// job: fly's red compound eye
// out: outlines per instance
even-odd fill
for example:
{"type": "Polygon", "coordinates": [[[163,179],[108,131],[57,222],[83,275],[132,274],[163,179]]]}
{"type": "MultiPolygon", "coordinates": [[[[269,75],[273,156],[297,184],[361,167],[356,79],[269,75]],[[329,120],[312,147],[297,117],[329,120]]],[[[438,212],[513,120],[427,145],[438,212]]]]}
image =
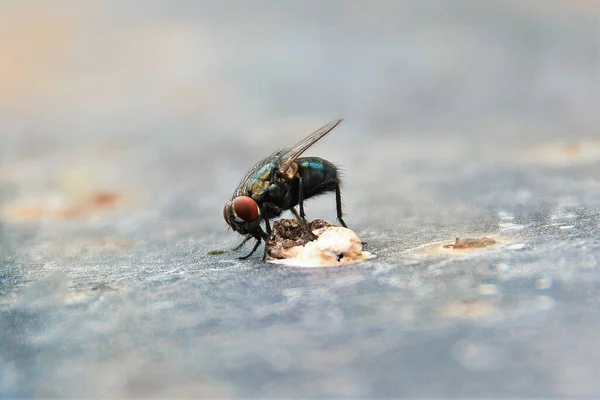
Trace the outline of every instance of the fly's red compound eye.
{"type": "Polygon", "coordinates": [[[233,208],[236,215],[241,219],[247,222],[251,222],[255,221],[259,218],[260,214],[258,206],[256,202],[251,198],[247,196],[237,196],[233,201],[233,208]]]}

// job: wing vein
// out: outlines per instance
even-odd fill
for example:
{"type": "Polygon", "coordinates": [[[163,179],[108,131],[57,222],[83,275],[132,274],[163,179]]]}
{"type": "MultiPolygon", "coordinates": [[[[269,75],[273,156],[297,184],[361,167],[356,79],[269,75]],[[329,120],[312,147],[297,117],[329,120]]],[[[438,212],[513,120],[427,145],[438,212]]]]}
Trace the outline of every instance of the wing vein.
{"type": "Polygon", "coordinates": [[[279,173],[285,174],[293,162],[308,149],[338,126],[343,120],[343,118],[339,118],[324,125],[309,135],[304,139],[283,153],[281,158],[284,160],[279,169],[279,173]]]}

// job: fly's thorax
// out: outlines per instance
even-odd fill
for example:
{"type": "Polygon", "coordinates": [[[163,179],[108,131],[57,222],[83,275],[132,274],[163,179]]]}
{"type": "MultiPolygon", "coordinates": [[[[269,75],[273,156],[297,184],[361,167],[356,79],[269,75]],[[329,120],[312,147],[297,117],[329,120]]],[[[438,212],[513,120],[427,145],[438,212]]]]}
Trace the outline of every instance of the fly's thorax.
{"type": "Polygon", "coordinates": [[[243,194],[254,198],[259,197],[269,188],[274,173],[277,167],[275,163],[267,163],[253,173],[247,178],[242,187],[239,188],[238,195],[243,194]]]}
{"type": "Polygon", "coordinates": [[[261,197],[264,192],[268,189],[271,184],[267,181],[255,180],[249,180],[248,184],[246,188],[246,193],[253,197],[261,197]]]}
{"type": "Polygon", "coordinates": [[[265,181],[269,181],[275,169],[276,165],[275,163],[268,163],[256,171],[253,177],[255,179],[265,181]]]}

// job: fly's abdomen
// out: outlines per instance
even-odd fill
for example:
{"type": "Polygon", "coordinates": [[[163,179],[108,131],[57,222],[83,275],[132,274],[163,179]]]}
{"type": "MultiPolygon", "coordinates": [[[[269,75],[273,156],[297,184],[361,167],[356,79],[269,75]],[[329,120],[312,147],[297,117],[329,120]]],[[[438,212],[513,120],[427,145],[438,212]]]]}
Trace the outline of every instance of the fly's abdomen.
{"type": "Polygon", "coordinates": [[[316,157],[306,157],[304,158],[299,158],[295,161],[298,166],[298,173],[302,180],[303,194],[305,199],[317,195],[333,191],[335,190],[339,180],[338,177],[338,172],[335,165],[323,159],[316,157]]]}

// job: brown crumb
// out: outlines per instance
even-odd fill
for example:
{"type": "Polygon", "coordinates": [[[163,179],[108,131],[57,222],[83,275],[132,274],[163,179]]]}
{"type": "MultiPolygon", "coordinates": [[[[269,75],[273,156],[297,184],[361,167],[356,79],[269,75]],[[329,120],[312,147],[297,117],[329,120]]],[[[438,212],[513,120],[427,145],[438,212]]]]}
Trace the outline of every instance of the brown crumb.
{"type": "Polygon", "coordinates": [[[274,222],[272,238],[266,244],[266,261],[271,263],[299,267],[327,267],[340,266],[357,263],[375,257],[372,253],[363,251],[363,244],[358,236],[350,229],[333,225],[323,220],[315,220],[308,223],[308,229],[303,222],[296,219],[285,219],[274,222]]]}
{"type": "Polygon", "coordinates": [[[454,244],[449,244],[443,245],[444,248],[453,249],[464,249],[481,248],[489,246],[495,244],[496,240],[486,237],[480,238],[456,238],[454,244]]]}
{"type": "Polygon", "coordinates": [[[270,257],[279,259],[288,258],[290,253],[284,251],[286,250],[298,246],[303,246],[316,238],[312,233],[312,231],[334,225],[330,224],[323,220],[319,219],[309,222],[308,224],[310,231],[307,231],[304,223],[296,219],[283,219],[275,222],[273,226],[273,235],[267,244],[267,253],[270,257]]]}

